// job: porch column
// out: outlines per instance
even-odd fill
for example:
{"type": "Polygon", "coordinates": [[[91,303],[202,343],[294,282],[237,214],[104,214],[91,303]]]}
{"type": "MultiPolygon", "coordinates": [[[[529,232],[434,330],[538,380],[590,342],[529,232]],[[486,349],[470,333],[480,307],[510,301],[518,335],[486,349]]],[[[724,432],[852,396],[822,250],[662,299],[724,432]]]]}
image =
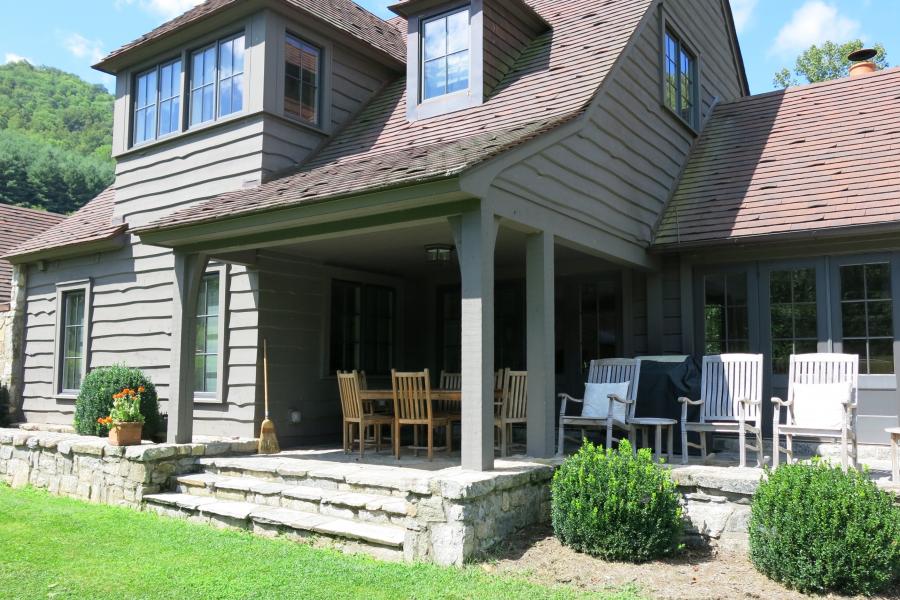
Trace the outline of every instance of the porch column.
{"type": "Polygon", "coordinates": [[[464,469],[483,471],[493,469],[494,458],[494,253],[498,224],[494,214],[477,209],[451,219],[460,264],[462,301],[461,312],[462,435],[461,462],[464,469]]]}
{"type": "Polygon", "coordinates": [[[554,454],[555,388],[555,299],[554,240],[552,233],[541,232],[528,236],[526,243],[526,288],[528,397],[527,402],[527,455],[534,457],[549,457],[554,454]]]}
{"type": "Polygon", "coordinates": [[[176,251],[174,255],[174,271],[172,313],[171,357],[168,406],[167,443],[190,443],[192,439],[194,383],[194,361],[196,330],[195,319],[200,283],[208,262],[208,257],[200,254],[187,254],[176,251]]]}

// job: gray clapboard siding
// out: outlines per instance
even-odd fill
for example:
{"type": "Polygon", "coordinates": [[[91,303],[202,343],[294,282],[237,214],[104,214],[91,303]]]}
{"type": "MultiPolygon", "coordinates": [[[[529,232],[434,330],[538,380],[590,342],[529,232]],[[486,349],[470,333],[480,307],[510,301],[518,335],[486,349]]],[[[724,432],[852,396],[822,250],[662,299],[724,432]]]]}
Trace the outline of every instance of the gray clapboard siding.
{"type": "Polygon", "coordinates": [[[501,2],[489,1],[483,3],[483,43],[484,63],[483,76],[485,97],[488,98],[528,45],[537,37],[544,27],[536,18],[518,10],[512,10],[501,2]]]}

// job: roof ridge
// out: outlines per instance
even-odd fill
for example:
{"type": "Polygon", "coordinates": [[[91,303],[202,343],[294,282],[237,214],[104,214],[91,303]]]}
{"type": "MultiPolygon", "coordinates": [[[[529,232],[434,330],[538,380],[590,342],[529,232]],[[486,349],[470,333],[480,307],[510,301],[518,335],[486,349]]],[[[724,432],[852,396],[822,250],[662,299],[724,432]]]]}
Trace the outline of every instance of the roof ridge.
{"type": "Polygon", "coordinates": [[[39,214],[43,216],[59,217],[61,220],[67,218],[68,215],[51,211],[44,209],[23,206],[0,202],[0,210],[28,211],[39,214]]]}
{"type": "Polygon", "coordinates": [[[719,107],[736,105],[742,103],[779,95],[794,95],[806,91],[833,86],[848,85],[900,72],[900,65],[879,70],[875,72],[852,77],[845,77],[818,82],[805,84],[742,97],[732,100],[720,103],[719,107]]]}

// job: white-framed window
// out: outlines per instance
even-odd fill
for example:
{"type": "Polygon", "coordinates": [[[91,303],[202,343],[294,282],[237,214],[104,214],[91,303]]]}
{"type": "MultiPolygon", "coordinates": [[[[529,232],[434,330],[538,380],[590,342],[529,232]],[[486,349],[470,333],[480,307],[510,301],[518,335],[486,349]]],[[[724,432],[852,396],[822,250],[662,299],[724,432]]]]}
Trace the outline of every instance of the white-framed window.
{"type": "Polygon", "coordinates": [[[180,130],[181,108],[181,59],[174,59],[137,74],[134,83],[133,120],[133,144],[139,144],[162,137],[180,130]]]}
{"type": "Polygon", "coordinates": [[[244,79],[244,59],[245,45],[243,33],[216,41],[190,53],[190,126],[194,126],[243,111],[244,79]]]}
{"type": "Polygon", "coordinates": [[[697,77],[697,55],[687,47],[683,39],[670,28],[666,26],[663,38],[663,99],[665,106],[673,112],[692,128],[697,129],[699,118],[697,98],[698,94],[697,77]]]}
{"type": "Polygon", "coordinates": [[[284,110],[286,115],[319,126],[321,118],[320,114],[322,67],[322,49],[290,33],[286,33],[285,42],[285,79],[284,110]]]}
{"type": "Polygon", "coordinates": [[[56,395],[72,397],[78,395],[89,361],[89,326],[91,298],[91,286],[89,280],[57,284],[56,313],[56,334],[54,380],[54,387],[56,395]]]}
{"type": "Polygon", "coordinates": [[[420,94],[423,101],[454,93],[468,90],[470,75],[470,33],[469,6],[461,8],[423,20],[421,26],[421,56],[420,60],[421,86],[420,94]]]}

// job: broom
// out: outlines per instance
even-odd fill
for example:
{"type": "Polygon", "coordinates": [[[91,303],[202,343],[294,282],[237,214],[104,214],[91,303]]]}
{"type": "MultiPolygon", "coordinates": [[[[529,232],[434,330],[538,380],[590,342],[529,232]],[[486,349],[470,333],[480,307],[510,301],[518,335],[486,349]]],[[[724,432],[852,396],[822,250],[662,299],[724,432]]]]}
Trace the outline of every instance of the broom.
{"type": "Polygon", "coordinates": [[[258,443],[258,454],[272,454],[279,453],[280,449],[276,434],[275,426],[269,417],[268,392],[268,374],[267,351],[267,343],[264,337],[263,342],[264,350],[263,354],[264,380],[264,403],[265,417],[261,425],[258,443]]]}

